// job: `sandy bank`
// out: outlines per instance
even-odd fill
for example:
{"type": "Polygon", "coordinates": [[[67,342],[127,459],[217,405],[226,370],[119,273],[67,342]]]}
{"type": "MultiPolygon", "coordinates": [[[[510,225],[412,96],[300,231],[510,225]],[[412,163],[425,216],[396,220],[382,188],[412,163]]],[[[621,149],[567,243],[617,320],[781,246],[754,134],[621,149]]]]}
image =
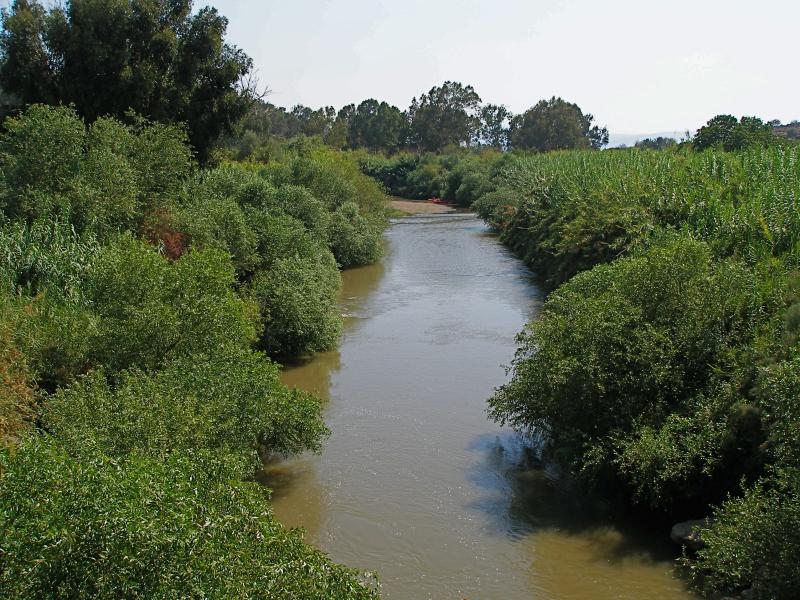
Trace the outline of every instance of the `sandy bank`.
{"type": "Polygon", "coordinates": [[[448,206],[432,203],[425,200],[410,200],[398,198],[393,198],[390,202],[391,207],[397,210],[410,214],[435,214],[455,212],[455,208],[448,206]]]}

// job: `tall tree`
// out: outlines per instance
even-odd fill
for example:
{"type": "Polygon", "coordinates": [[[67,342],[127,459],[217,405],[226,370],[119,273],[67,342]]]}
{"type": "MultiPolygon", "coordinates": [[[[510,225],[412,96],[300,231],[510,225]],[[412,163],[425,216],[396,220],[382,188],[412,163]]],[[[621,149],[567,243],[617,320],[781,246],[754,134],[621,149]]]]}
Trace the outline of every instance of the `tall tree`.
{"type": "Polygon", "coordinates": [[[405,121],[404,115],[397,107],[372,99],[368,99],[359,104],[352,116],[349,125],[348,140],[351,147],[363,147],[374,151],[381,150],[392,152],[400,147],[402,141],[401,137],[404,129],[405,121]]]}
{"type": "Polygon", "coordinates": [[[717,115],[711,119],[702,127],[698,130],[692,142],[694,148],[698,150],[714,147],[719,147],[728,151],[738,150],[753,145],[767,145],[774,141],[773,127],[769,124],[756,117],[743,117],[738,121],[733,115],[717,115]]]}
{"type": "Polygon", "coordinates": [[[210,147],[221,133],[229,131],[246,112],[253,95],[253,88],[244,81],[252,70],[252,61],[243,51],[224,42],[228,21],[213,8],[204,8],[192,15],[192,0],[72,0],[65,5],[46,9],[36,0],[14,0],[9,10],[2,10],[3,31],[0,35],[0,86],[24,103],[72,103],[89,122],[105,115],[124,117],[130,110],[160,122],[186,122],[191,142],[201,162],[207,158],[210,147]]]}
{"type": "Polygon", "coordinates": [[[481,99],[472,86],[448,81],[438,87],[434,87],[427,93],[422,95],[419,100],[413,99],[409,112],[412,140],[420,149],[428,151],[438,151],[449,145],[468,145],[474,138],[475,132],[479,126],[478,112],[480,107],[481,99]]]}
{"type": "Polygon", "coordinates": [[[334,122],[324,139],[325,143],[330,146],[339,149],[344,149],[348,144],[348,136],[351,119],[355,111],[355,104],[350,104],[341,108],[337,113],[334,122]]]}
{"type": "Polygon", "coordinates": [[[333,125],[337,113],[333,107],[323,107],[315,110],[309,107],[298,104],[292,108],[291,114],[296,118],[300,126],[300,133],[309,136],[325,136],[329,131],[333,125]]]}
{"type": "Polygon", "coordinates": [[[479,115],[479,126],[476,144],[492,147],[502,150],[508,147],[509,139],[509,127],[512,116],[511,112],[503,105],[487,104],[481,107],[479,115]]]}
{"type": "Polygon", "coordinates": [[[601,148],[608,143],[608,130],[592,124],[595,118],[590,114],[584,114],[578,105],[559,98],[553,97],[549,100],[542,100],[521,115],[514,116],[511,125],[511,144],[514,148],[547,151],[563,149],[601,148]]]}

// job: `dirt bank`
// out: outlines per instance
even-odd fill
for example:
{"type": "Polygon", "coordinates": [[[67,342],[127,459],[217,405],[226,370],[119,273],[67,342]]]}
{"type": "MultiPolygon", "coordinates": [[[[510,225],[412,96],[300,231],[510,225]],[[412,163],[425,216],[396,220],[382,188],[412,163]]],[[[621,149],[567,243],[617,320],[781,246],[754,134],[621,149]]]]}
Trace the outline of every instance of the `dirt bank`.
{"type": "Polygon", "coordinates": [[[425,200],[409,200],[394,197],[390,201],[390,206],[394,209],[409,214],[435,214],[455,212],[455,208],[448,206],[432,203],[425,200]]]}

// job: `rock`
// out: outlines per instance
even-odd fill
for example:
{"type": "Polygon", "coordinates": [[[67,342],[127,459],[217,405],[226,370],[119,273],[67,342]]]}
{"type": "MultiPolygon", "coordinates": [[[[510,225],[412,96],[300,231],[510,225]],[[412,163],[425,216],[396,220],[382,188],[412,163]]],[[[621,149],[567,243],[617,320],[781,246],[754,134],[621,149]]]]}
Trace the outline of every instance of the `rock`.
{"type": "Polygon", "coordinates": [[[671,529],[670,536],[673,542],[685,546],[691,550],[696,551],[704,547],[705,544],[701,536],[702,530],[710,526],[713,522],[711,518],[706,518],[702,519],[690,520],[675,524],[671,529]]]}

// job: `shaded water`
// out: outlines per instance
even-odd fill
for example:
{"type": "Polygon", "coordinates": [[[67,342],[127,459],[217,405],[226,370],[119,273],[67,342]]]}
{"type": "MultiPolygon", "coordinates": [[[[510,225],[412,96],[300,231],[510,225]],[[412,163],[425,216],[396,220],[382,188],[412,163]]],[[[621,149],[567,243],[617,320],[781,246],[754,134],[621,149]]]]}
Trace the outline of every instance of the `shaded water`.
{"type": "Polygon", "coordinates": [[[308,456],[270,466],[265,474],[279,519],[288,525],[305,527],[307,540],[329,553],[336,562],[377,571],[387,600],[452,599],[688,599],[684,585],[672,575],[671,548],[660,543],[661,535],[641,534],[595,515],[539,465],[519,437],[486,419],[486,397],[507,378],[503,366],[513,358],[516,334],[536,313],[540,298],[527,270],[471,215],[416,216],[395,222],[387,233],[387,255],[381,264],[345,272],[342,308],[347,320],[340,349],[284,370],[283,381],[327,397],[326,421],[333,432],[321,456],[308,456]]]}

